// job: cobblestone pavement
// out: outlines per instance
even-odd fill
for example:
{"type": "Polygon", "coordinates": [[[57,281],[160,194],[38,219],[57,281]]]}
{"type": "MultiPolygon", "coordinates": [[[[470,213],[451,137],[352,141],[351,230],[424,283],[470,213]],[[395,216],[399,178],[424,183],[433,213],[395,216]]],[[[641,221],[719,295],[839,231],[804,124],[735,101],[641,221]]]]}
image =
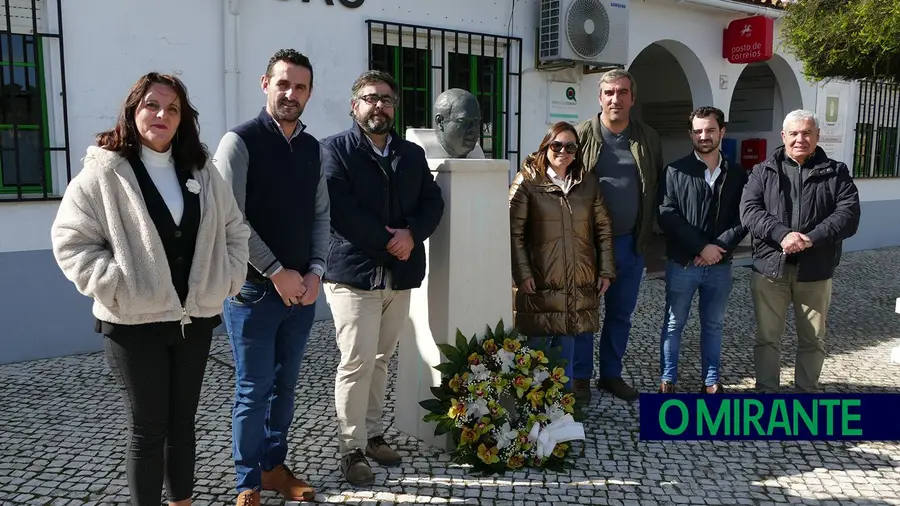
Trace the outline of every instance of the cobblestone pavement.
{"type": "MultiPolygon", "coordinates": [[[[577,459],[573,470],[561,473],[519,472],[499,478],[475,478],[450,463],[448,457],[390,429],[388,434],[405,456],[404,466],[392,469],[375,467],[378,487],[356,491],[342,482],[336,452],[332,382],[338,356],[330,322],[317,323],[299,383],[298,406],[291,441],[292,466],[319,489],[318,501],[344,503],[586,504],[642,505],[671,504],[900,504],[900,444],[825,442],[641,442],[638,437],[638,406],[595,394],[586,425],[586,455],[577,459]]],[[[120,400],[101,353],[0,366],[0,504],[80,505],[85,504],[129,504],[123,464],[124,434],[120,400]]],[[[900,391],[900,365],[889,364],[890,348],[900,345],[900,316],[894,313],[895,298],[900,295],[900,247],[846,254],[835,279],[823,383],[828,391],[900,391]]],[[[233,505],[233,470],[230,457],[230,411],[233,377],[228,341],[220,336],[215,342],[197,419],[199,455],[195,505],[233,505]]],[[[663,305],[663,282],[655,280],[644,283],[626,361],[626,378],[645,392],[656,389],[658,370],[657,345],[663,305]]],[[[755,327],[748,288],[749,270],[736,269],[735,286],[727,317],[723,350],[724,381],[729,388],[742,389],[752,385],[752,338],[755,327]]],[[[683,389],[699,386],[698,329],[696,318],[687,326],[681,368],[683,389]]],[[[796,335],[789,321],[784,356],[783,382],[792,382],[796,335]]],[[[283,504],[272,493],[264,493],[264,505],[283,504]]],[[[391,423],[392,393],[386,416],[391,423]]]]}

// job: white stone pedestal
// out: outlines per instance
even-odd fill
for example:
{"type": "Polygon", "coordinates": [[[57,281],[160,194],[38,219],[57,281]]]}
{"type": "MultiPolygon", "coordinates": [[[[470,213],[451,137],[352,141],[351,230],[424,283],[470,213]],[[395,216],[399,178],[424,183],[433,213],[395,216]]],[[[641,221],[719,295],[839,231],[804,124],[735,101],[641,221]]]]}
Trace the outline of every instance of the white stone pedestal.
{"type": "Polygon", "coordinates": [[[401,338],[399,347],[395,407],[395,425],[399,430],[432,446],[449,449],[449,436],[434,437],[435,424],[421,421],[427,412],[419,405],[420,401],[433,398],[430,387],[440,385],[441,374],[432,367],[444,360],[436,343],[454,343],[457,328],[470,339],[473,334],[482,335],[489,324],[493,328],[502,319],[508,328],[512,325],[512,286],[508,200],[508,160],[438,159],[428,161],[445,200],[445,211],[440,225],[426,243],[427,269],[423,286],[412,293],[409,323],[401,338]]]}

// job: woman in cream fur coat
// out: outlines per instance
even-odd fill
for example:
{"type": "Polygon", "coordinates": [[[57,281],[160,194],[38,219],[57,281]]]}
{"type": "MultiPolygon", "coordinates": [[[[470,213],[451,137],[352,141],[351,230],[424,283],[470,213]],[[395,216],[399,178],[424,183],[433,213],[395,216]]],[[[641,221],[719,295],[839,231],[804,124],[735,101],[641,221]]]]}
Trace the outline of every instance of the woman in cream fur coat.
{"type": "Polygon", "coordinates": [[[205,146],[200,142],[197,111],[190,104],[185,86],[176,77],[151,73],[141,77],[131,89],[114,128],[97,136],[97,146],[88,147],[81,171],[68,186],[52,228],[52,249],[60,269],[81,293],[92,298],[97,332],[103,335],[106,361],[122,393],[129,435],[126,468],[133,506],[159,505],[164,481],[169,505],[189,506],[193,492],[195,443],[194,421],[213,331],[226,298],[238,293],[246,278],[249,231],[230,188],[214,168],[205,146]]]}

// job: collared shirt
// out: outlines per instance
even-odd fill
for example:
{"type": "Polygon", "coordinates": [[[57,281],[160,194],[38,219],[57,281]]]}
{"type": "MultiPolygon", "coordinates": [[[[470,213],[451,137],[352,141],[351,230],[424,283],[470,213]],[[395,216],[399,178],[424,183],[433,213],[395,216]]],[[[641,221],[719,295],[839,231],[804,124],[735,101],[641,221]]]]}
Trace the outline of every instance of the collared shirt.
{"type": "Polygon", "coordinates": [[[573,183],[572,176],[569,171],[564,179],[559,176],[551,167],[548,167],[546,171],[547,175],[551,180],[555,184],[561,188],[566,195],[571,189],[573,183]]]}
{"type": "Polygon", "coordinates": [[[389,133],[385,146],[384,150],[379,149],[372,139],[367,134],[365,137],[369,142],[372,148],[376,154],[383,157],[387,157],[389,154],[389,149],[392,137],[389,133]]]}
{"type": "Polygon", "coordinates": [[[270,114],[269,116],[272,120],[272,121],[285,138],[290,142],[305,129],[306,125],[301,122],[298,117],[296,128],[295,127],[291,136],[289,137],[286,135],[280,123],[276,120],[270,114]]]}
{"type": "MultiPolygon", "coordinates": [[[[719,158],[718,163],[715,169],[711,174],[707,167],[704,173],[706,182],[711,188],[714,187],[715,182],[721,173],[721,169],[723,160],[721,152],[719,152],[719,158]]],[[[705,164],[705,162],[699,155],[695,149],[694,154],[697,159],[705,164]]]]}

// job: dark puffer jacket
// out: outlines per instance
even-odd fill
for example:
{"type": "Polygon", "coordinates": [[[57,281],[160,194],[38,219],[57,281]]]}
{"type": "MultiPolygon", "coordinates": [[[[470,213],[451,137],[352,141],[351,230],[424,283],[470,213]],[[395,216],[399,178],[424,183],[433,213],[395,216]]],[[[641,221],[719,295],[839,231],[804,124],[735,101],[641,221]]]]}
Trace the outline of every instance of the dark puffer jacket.
{"type": "MultiPolygon", "coordinates": [[[[860,219],[860,206],[858,190],[845,164],[828,158],[822,147],[817,147],[810,164],[808,174],[803,182],[800,197],[799,227],[795,231],[806,234],[813,243],[812,247],[797,253],[797,278],[800,283],[830,279],[841,258],[842,241],[856,234],[860,219]]],[[[787,211],[786,196],[791,192],[791,182],[781,168],[786,155],[784,147],[778,147],[767,160],[754,166],[742,196],[740,208],[742,223],[750,229],[755,271],[768,277],[779,278],[783,276],[786,259],[780,243],[792,231],[787,224],[791,222],[787,211]]]]}
{"type": "Polygon", "coordinates": [[[529,336],[556,336],[598,331],[600,298],[597,288],[598,277],[613,279],[615,275],[611,223],[596,178],[585,175],[583,169],[574,174],[574,184],[567,195],[546,176],[538,175],[532,166],[533,156],[528,156],[509,190],[511,230],[512,272],[514,281],[514,324],[518,331],[529,336]],[[535,294],[527,294],[518,288],[527,278],[535,278],[535,294]]]}

